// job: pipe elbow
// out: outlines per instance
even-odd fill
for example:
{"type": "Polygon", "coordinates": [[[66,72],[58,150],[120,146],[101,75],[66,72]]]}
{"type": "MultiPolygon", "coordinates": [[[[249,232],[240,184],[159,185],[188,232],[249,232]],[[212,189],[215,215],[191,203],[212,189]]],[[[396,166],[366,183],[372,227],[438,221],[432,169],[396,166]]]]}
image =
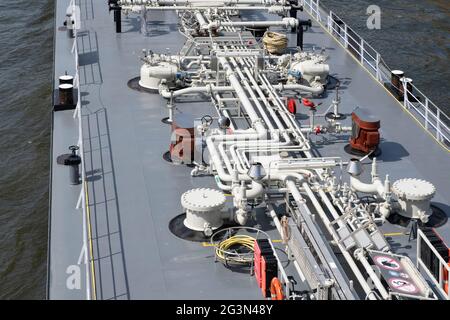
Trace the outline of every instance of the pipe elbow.
{"type": "Polygon", "coordinates": [[[159,93],[162,97],[167,99],[171,98],[172,94],[169,89],[166,85],[161,84],[158,89],[159,93]]]}
{"type": "Polygon", "coordinates": [[[357,191],[365,193],[373,194],[377,194],[383,197],[384,191],[384,186],[382,182],[378,179],[374,180],[374,182],[369,184],[361,182],[357,177],[351,176],[350,179],[350,185],[353,191],[357,191]]]}
{"type": "Polygon", "coordinates": [[[262,183],[256,181],[252,181],[252,186],[251,188],[246,190],[246,196],[248,199],[252,199],[256,198],[260,196],[264,193],[264,187],[262,184],[262,183]]]}

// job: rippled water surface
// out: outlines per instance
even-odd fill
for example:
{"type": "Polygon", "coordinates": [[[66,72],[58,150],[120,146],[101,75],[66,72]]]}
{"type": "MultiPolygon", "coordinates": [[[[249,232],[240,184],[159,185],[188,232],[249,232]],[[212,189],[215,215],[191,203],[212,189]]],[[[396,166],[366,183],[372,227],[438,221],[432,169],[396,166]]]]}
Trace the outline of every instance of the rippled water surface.
{"type": "Polygon", "coordinates": [[[405,71],[407,76],[413,79],[416,86],[449,115],[450,111],[449,99],[450,95],[450,0],[444,0],[328,0],[321,0],[320,3],[337,14],[345,21],[380,53],[387,64],[393,69],[400,69],[405,71]],[[367,18],[366,11],[369,5],[378,5],[381,10],[381,30],[369,30],[366,25],[367,18]]]}
{"type": "MultiPolygon", "coordinates": [[[[49,169],[51,82],[52,77],[53,19],[54,0],[31,1],[27,0],[0,0],[0,286],[0,298],[41,299],[45,297],[47,242],[48,189],[49,169]]],[[[391,67],[405,70],[418,86],[443,108],[448,107],[450,72],[448,65],[450,58],[450,2],[446,0],[392,0],[321,0],[323,4],[332,9],[351,25],[379,51],[391,67]],[[365,11],[369,4],[378,4],[382,10],[382,30],[369,31],[365,26],[365,11]]]]}

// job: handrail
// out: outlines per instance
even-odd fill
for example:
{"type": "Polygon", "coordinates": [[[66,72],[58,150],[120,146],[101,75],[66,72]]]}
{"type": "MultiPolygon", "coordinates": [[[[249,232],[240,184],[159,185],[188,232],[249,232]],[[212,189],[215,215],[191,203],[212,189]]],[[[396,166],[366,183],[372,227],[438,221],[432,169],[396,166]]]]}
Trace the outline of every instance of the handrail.
{"type": "Polygon", "coordinates": [[[431,279],[442,296],[443,296],[448,300],[450,300],[450,290],[448,290],[448,278],[450,274],[450,267],[449,263],[444,260],[424,233],[421,229],[418,229],[417,240],[417,266],[419,270],[421,266],[425,270],[430,279],[431,279]],[[439,275],[437,279],[428,268],[426,264],[422,259],[422,250],[421,246],[424,244],[429,247],[429,248],[439,263],[439,275]],[[445,286],[445,281],[447,281],[447,291],[446,293],[445,286]]]}
{"type": "MultiPolygon", "coordinates": [[[[81,96],[79,70],[79,56],[77,40],[78,27],[76,18],[75,16],[73,29],[74,41],[72,52],[74,54],[75,66],[74,86],[77,90],[77,104],[73,116],[73,118],[78,120],[78,139],[79,155],[81,159],[81,188],[80,197],[78,201],[77,208],[82,207],[83,217],[83,248],[85,255],[84,261],[86,266],[86,300],[96,299],[95,272],[92,248],[92,241],[90,221],[90,215],[87,198],[86,175],[84,163],[84,156],[83,133],[82,123],[81,102],[81,96]],[[88,242],[89,244],[89,251],[88,248],[88,242]]],[[[71,0],[69,6],[72,7],[72,14],[75,15],[77,11],[75,0],[71,0]]]]}
{"type": "MultiPolygon", "coordinates": [[[[321,7],[319,0],[302,0],[302,4],[305,9],[318,24],[323,28],[348,51],[356,57],[359,62],[368,72],[372,74],[379,83],[384,86],[384,83],[390,81],[391,70],[384,61],[379,53],[357,33],[352,29],[337,15],[332,11],[327,11],[321,7]]],[[[404,82],[404,97],[403,106],[406,111],[417,120],[422,127],[445,149],[450,153],[450,117],[424,94],[413,83],[410,91],[404,82]]]]}

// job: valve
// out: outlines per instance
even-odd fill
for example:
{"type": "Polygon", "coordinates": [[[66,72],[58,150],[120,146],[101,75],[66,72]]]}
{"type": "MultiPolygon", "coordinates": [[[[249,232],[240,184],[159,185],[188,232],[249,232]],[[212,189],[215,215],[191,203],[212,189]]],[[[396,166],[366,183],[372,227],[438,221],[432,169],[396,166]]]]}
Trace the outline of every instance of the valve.
{"type": "Polygon", "coordinates": [[[304,106],[315,110],[316,106],[315,103],[306,98],[302,98],[302,102],[304,106]]]}
{"type": "Polygon", "coordinates": [[[79,150],[79,146],[73,145],[68,148],[71,152],[71,155],[69,156],[65,162],[65,165],[69,166],[69,172],[70,182],[72,185],[76,185],[80,183],[79,165],[81,164],[81,157],[75,153],[79,150]]]}
{"type": "Polygon", "coordinates": [[[206,115],[201,118],[201,124],[197,126],[197,130],[202,134],[202,137],[206,131],[208,131],[213,121],[213,119],[210,115],[206,115]]]}

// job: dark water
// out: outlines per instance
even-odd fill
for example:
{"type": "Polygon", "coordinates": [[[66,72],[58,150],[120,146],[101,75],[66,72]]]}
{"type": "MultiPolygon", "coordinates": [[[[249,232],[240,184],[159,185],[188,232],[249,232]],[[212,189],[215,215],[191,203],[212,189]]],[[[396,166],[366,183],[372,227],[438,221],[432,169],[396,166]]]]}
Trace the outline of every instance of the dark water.
{"type": "Polygon", "coordinates": [[[320,0],[321,4],[335,12],[380,53],[387,64],[392,69],[399,69],[406,72],[407,77],[412,78],[416,86],[432,100],[439,107],[450,114],[450,69],[449,65],[450,51],[450,0],[445,0],[320,0]],[[366,11],[369,5],[378,5],[381,10],[381,30],[369,30],[366,25],[367,18],[366,11]]]}
{"type": "Polygon", "coordinates": [[[50,131],[50,105],[53,39],[53,1],[0,0],[0,298],[45,299],[47,229],[49,153],[50,131]]]}
{"type": "MultiPolygon", "coordinates": [[[[53,30],[53,0],[0,0],[0,285],[0,299],[45,299],[47,240],[48,190],[50,125],[53,30]]],[[[448,0],[411,0],[407,1],[375,0],[323,0],[324,4],[333,9],[379,50],[390,67],[406,70],[415,83],[443,108],[448,107],[450,72],[448,65],[450,58],[450,16],[448,0]],[[379,4],[383,10],[381,31],[370,31],[365,26],[365,10],[369,4],[379,4]],[[393,48],[397,43],[399,47],[393,55],[393,48]]]]}

